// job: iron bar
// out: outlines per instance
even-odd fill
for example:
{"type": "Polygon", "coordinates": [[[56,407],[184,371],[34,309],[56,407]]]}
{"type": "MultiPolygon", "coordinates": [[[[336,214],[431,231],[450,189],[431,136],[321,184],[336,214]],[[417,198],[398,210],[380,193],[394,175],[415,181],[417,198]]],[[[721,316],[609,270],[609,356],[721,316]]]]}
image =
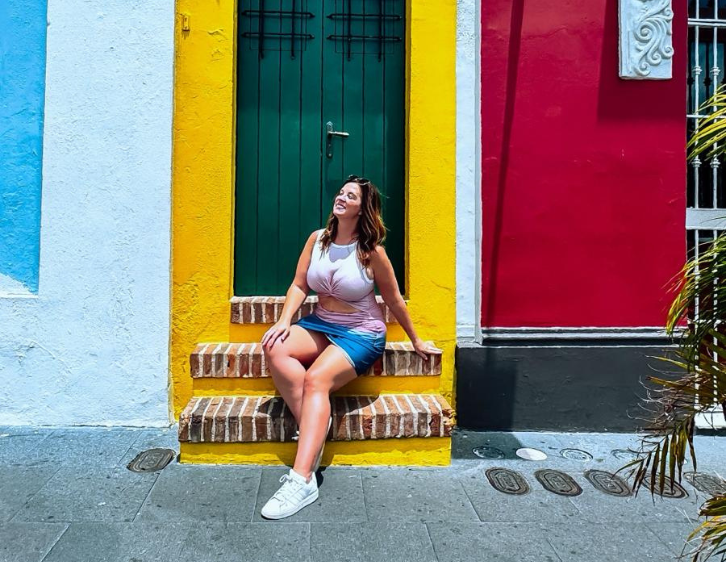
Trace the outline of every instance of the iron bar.
{"type": "Polygon", "coordinates": [[[347,36],[348,34],[347,43],[347,58],[350,62],[351,58],[352,33],[351,25],[352,27],[352,15],[351,17],[352,11],[351,0],[347,0],[347,16],[346,20],[347,26],[347,36]]]}
{"type": "Polygon", "coordinates": [[[297,7],[296,4],[296,0],[292,0],[292,12],[291,29],[292,33],[291,50],[291,59],[295,59],[295,34],[296,12],[297,7]]]}
{"type": "Polygon", "coordinates": [[[328,35],[327,39],[337,40],[338,39],[342,39],[349,40],[353,39],[368,40],[381,40],[389,42],[399,42],[403,39],[397,36],[385,36],[381,37],[376,35],[336,35],[328,35]]]}
{"type": "MultiPolygon", "coordinates": [[[[267,15],[290,16],[294,18],[315,18],[314,14],[311,12],[306,12],[298,11],[293,7],[293,9],[288,11],[278,10],[244,10],[240,15],[252,17],[258,17],[261,15],[267,15]]],[[[293,6],[296,4],[293,1],[293,6]]]]}

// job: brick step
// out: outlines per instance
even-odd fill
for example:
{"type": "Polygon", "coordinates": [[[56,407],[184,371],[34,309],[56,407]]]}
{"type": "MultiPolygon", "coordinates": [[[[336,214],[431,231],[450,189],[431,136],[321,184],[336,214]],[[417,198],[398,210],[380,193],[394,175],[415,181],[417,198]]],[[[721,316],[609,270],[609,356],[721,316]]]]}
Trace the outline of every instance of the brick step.
{"type": "MultiPolygon", "coordinates": [[[[268,296],[240,297],[236,296],[231,298],[231,324],[261,324],[274,323],[278,321],[285,302],[285,296],[268,296]]],[[[318,296],[308,296],[292,320],[297,320],[306,315],[312,313],[314,305],[318,302],[318,296]]],[[[386,324],[397,324],[397,321],[380,296],[375,297],[381,309],[386,324]]]]}
{"type": "MultiPolygon", "coordinates": [[[[266,360],[260,343],[235,343],[202,343],[197,345],[190,358],[191,378],[267,378],[271,376],[268,368],[265,364],[266,360]]],[[[426,361],[416,353],[411,342],[387,342],[384,354],[364,375],[369,376],[436,376],[441,374],[441,354],[431,354],[426,361]]]]}
{"type": "MultiPolygon", "coordinates": [[[[377,396],[331,397],[333,423],[327,439],[331,441],[377,440],[394,438],[427,437],[450,437],[453,424],[452,408],[442,396],[435,394],[384,394],[377,396]]],[[[214,396],[210,397],[193,397],[179,416],[179,441],[193,443],[228,443],[283,442],[292,441],[296,428],[295,419],[280,396],[214,396]]]]}

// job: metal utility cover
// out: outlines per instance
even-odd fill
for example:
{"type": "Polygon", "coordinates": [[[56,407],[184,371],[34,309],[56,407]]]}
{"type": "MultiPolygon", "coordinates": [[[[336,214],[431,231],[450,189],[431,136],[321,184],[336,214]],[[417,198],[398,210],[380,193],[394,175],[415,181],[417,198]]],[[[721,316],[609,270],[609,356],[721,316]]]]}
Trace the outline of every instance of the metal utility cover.
{"type": "Polygon", "coordinates": [[[700,491],[714,496],[724,494],[726,494],[726,481],[716,476],[700,473],[689,472],[683,474],[686,481],[700,491]]]}
{"type": "Polygon", "coordinates": [[[619,497],[629,497],[632,493],[627,482],[617,475],[605,471],[597,470],[589,470],[584,473],[587,480],[598,490],[606,494],[619,497]]]}
{"type": "MultiPolygon", "coordinates": [[[[663,494],[659,491],[659,483],[660,479],[659,475],[656,475],[656,484],[654,492],[662,497],[680,499],[688,496],[687,491],[680,485],[666,476],[665,478],[663,494]]],[[[651,484],[650,476],[643,479],[643,484],[647,490],[650,490],[651,484]]]]}
{"type": "Polygon", "coordinates": [[[472,449],[473,454],[480,458],[487,459],[504,459],[505,455],[503,451],[495,447],[487,446],[480,446],[472,449]]]}
{"type": "Polygon", "coordinates": [[[567,496],[576,496],[582,494],[582,489],[572,477],[565,473],[560,471],[549,469],[535,471],[535,477],[545,489],[558,495],[567,496]]]}
{"type": "Polygon", "coordinates": [[[572,448],[561,449],[561,455],[566,459],[579,461],[586,462],[591,461],[594,457],[588,452],[583,450],[572,448]]]}
{"type": "Polygon", "coordinates": [[[497,490],[504,493],[512,495],[522,495],[527,494],[530,490],[528,483],[523,476],[516,472],[505,468],[495,467],[487,470],[485,474],[491,485],[497,490]]]}
{"type": "Polygon", "coordinates": [[[162,470],[174,457],[176,452],[170,449],[156,448],[139,453],[127,466],[128,469],[135,472],[154,472],[162,470]]]}

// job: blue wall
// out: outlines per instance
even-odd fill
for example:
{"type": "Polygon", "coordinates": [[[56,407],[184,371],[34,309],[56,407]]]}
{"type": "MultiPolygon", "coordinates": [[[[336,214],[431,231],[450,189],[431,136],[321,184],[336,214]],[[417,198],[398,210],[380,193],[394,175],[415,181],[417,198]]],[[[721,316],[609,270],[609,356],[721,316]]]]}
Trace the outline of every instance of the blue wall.
{"type": "Polygon", "coordinates": [[[21,283],[31,292],[38,292],[43,113],[45,84],[47,0],[0,0],[0,292],[7,288],[8,283],[21,283]]]}

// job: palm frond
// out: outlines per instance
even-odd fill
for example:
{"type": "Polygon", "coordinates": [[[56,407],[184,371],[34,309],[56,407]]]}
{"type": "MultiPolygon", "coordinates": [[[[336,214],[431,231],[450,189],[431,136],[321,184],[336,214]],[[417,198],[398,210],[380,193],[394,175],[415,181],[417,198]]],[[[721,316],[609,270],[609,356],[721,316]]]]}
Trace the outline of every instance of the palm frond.
{"type": "MultiPolygon", "coordinates": [[[[648,380],[656,385],[656,389],[648,389],[643,408],[650,412],[637,459],[618,470],[628,470],[633,480],[632,488],[636,494],[646,481],[651,494],[664,492],[668,482],[681,482],[687,456],[691,458],[693,472],[698,471],[694,439],[696,415],[711,410],[715,403],[721,405],[726,416],[726,234],[717,237],[697,258],[690,259],[670,282],[674,297],[668,313],[666,328],[677,344],[672,357],[657,357],[678,371],[678,375],[648,376],[648,380]]],[[[700,542],[692,554],[694,562],[702,561],[709,557],[722,555],[726,561],[726,496],[717,496],[707,501],[701,508],[701,515],[709,518],[693,532],[689,540],[698,536],[700,542]]],[[[708,111],[713,111],[699,127],[698,136],[689,143],[693,155],[702,153],[708,149],[707,144],[726,140],[726,85],[720,87],[708,111]]],[[[717,150],[726,151],[724,146],[717,150]]]]}
{"type": "Polygon", "coordinates": [[[689,161],[703,154],[704,158],[708,159],[720,153],[723,149],[718,145],[726,136],[726,89],[723,84],[718,87],[713,96],[704,101],[697,110],[697,115],[703,115],[697,120],[698,128],[685,147],[689,150],[688,157],[689,161]]]}

